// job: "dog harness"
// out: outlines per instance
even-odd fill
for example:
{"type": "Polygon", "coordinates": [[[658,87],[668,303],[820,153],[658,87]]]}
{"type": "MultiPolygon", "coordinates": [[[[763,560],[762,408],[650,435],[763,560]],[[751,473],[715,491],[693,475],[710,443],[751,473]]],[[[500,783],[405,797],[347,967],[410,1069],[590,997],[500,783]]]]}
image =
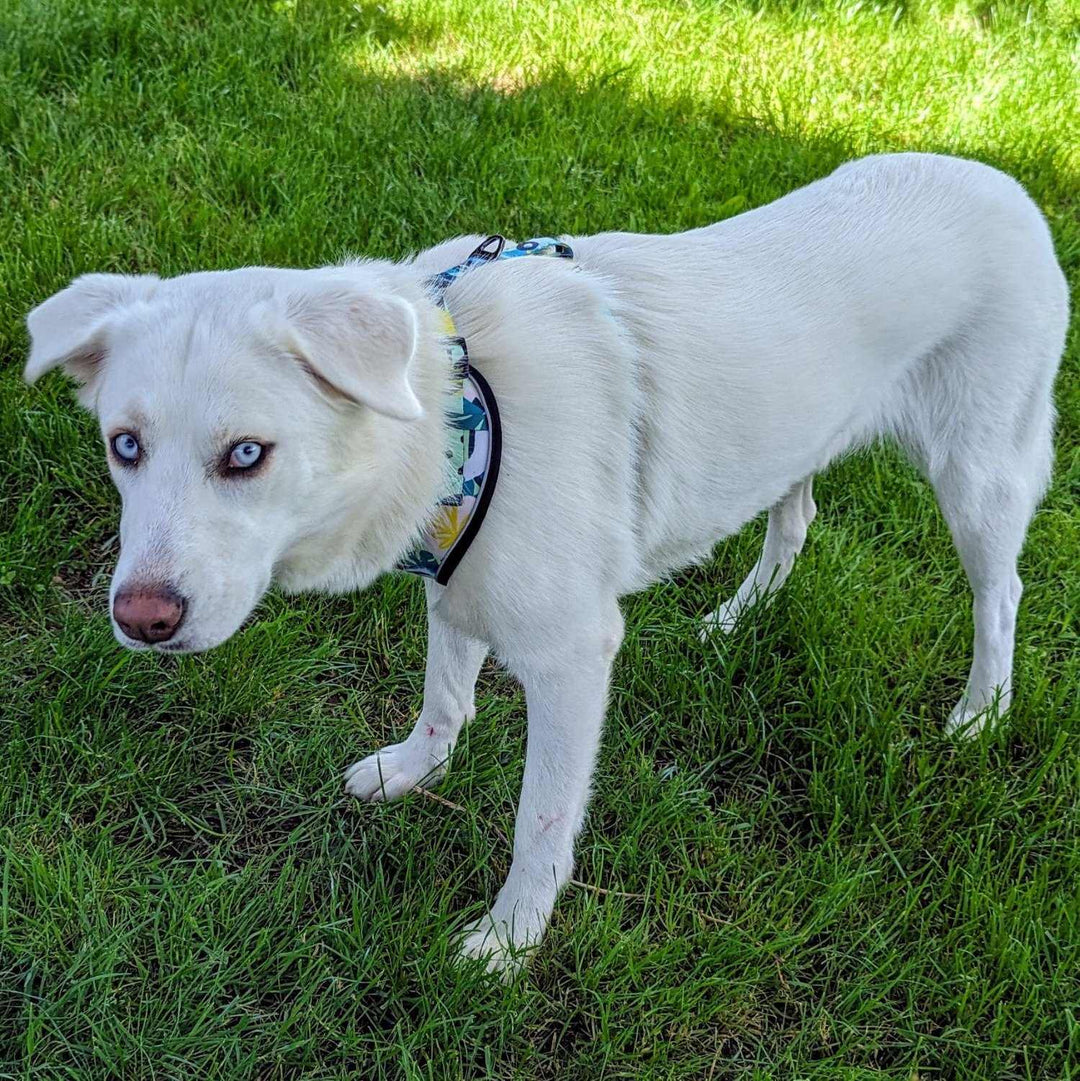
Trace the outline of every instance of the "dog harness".
{"type": "Polygon", "coordinates": [[[481,526],[497,482],[501,455],[501,430],[497,404],[487,381],[470,363],[466,341],[458,333],[445,303],[446,289],[464,273],[492,261],[535,255],[549,255],[572,259],[574,253],[568,244],[550,237],[531,239],[509,249],[503,236],[491,235],[474,250],[466,260],[428,279],[427,287],[442,316],[445,342],[454,375],[452,405],[447,414],[447,456],[458,479],[458,488],[442,498],[417,545],[397,565],[397,569],[430,578],[445,585],[481,526]]]}

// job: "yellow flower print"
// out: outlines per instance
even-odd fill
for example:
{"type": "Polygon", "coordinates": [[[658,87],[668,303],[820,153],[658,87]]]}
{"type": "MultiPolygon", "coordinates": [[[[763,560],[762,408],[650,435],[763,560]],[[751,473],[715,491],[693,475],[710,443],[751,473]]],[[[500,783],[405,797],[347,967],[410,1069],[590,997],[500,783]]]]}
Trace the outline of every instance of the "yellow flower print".
{"type": "Polygon", "coordinates": [[[446,551],[454,544],[464,525],[459,516],[459,506],[445,506],[440,508],[438,513],[430,529],[430,534],[442,550],[446,551]]]}

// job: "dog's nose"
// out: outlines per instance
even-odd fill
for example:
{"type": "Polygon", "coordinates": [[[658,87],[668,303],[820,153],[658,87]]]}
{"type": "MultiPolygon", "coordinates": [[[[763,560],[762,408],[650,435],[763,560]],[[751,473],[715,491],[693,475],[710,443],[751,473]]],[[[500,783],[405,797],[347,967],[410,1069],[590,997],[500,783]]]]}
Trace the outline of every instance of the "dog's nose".
{"type": "Polygon", "coordinates": [[[163,585],[140,585],[121,589],[115,596],[113,604],[113,615],[116,622],[130,638],[153,644],[168,641],[175,633],[184,617],[185,601],[175,590],[163,585]]]}

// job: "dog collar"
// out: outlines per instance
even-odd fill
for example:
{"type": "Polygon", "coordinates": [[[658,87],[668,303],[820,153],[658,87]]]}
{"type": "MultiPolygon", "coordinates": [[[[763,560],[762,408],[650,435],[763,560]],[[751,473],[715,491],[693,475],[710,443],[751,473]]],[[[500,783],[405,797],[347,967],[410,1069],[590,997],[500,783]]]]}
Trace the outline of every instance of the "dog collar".
{"type": "Polygon", "coordinates": [[[416,546],[396,565],[399,570],[424,576],[445,585],[481,526],[496,485],[501,457],[501,429],[497,403],[486,380],[470,363],[466,341],[458,332],[444,301],[447,288],[465,272],[491,261],[534,255],[550,255],[573,259],[571,246],[554,238],[535,238],[508,249],[504,236],[489,236],[464,261],[428,279],[428,289],[441,314],[446,346],[453,372],[452,406],[447,413],[447,457],[457,478],[456,489],[441,499],[416,546]]]}

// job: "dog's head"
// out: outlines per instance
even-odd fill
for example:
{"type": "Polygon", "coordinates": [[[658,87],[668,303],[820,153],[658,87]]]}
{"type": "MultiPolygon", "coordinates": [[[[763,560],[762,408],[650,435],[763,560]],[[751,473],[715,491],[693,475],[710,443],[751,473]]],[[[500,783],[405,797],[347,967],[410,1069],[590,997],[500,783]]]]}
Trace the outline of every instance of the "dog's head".
{"type": "Polygon", "coordinates": [[[424,409],[414,389],[413,361],[418,339],[417,308],[388,288],[368,266],[308,271],[254,269],[186,275],[175,279],[104,274],[84,275],[28,315],[31,348],[25,374],[29,382],[60,365],[80,384],[79,400],[98,416],[111,476],[122,497],[121,552],[109,596],[115,635],[127,647],[186,652],[214,647],[237,630],[275,577],[291,588],[351,586],[387,567],[363,567],[364,556],[348,550],[363,533],[365,512],[379,506],[380,465],[400,454],[424,409]]]}

